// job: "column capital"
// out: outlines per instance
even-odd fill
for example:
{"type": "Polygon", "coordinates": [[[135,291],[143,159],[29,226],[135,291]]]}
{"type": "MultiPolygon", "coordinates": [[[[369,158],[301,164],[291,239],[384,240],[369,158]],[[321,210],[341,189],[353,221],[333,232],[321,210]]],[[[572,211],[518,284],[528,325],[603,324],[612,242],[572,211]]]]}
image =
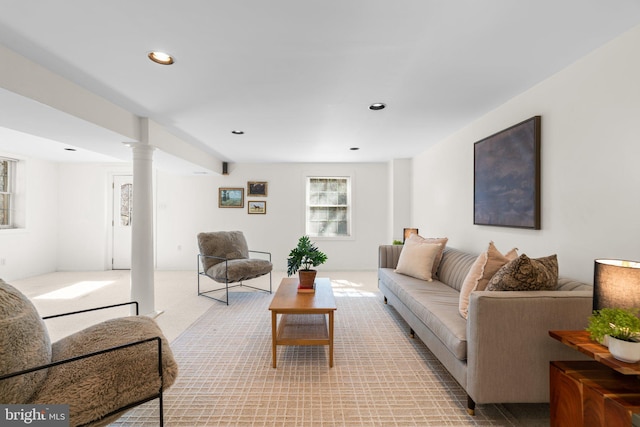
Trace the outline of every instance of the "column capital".
{"type": "Polygon", "coordinates": [[[138,142],[123,142],[123,144],[131,148],[133,153],[134,159],[142,159],[151,160],[153,152],[156,148],[148,143],[138,142]]]}

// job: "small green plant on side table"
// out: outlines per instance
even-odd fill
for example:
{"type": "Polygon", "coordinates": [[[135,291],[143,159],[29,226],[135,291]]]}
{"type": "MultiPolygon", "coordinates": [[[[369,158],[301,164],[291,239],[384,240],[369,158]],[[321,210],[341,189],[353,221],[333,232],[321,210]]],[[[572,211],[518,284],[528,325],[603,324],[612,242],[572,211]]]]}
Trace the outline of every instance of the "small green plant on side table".
{"type": "Polygon", "coordinates": [[[596,311],[589,318],[588,327],[585,329],[589,332],[592,339],[599,342],[603,341],[606,335],[626,341],[633,341],[631,339],[640,335],[640,318],[637,317],[638,309],[608,308],[604,308],[596,311]]]}
{"type": "Polygon", "coordinates": [[[605,345],[608,344],[609,350],[616,359],[629,363],[634,363],[640,360],[640,323],[640,318],[637,317],[638,309],[611,308],[602,308],[604,309],[594,311],[593,315],[589,317],[589,323],[586,329],[590,334],[591,338],[605,345]],[[608,343],[605,341],[608,335],[608,343]]]}

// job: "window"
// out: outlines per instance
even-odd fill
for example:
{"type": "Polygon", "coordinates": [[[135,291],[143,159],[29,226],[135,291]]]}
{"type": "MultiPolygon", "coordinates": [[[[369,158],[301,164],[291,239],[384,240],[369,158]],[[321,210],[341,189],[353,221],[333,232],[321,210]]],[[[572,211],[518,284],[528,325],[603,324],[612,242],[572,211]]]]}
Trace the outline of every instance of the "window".
{"type": "Polygon", "coordinates": [[[350,177],[307,177],[307,185],[306,234],[313,237],[349,237],[351,233],[351,206],[350,177]]]}
{"type": "Polygon", "coordinates": [[[126,183],[121,185],[120,192],[120,226],[131,226],[131,221],[133,209],[132,208],[133,194],[132,196],[133,186],[131,183],[126,183]]]}
{"type": "Polygon", "coordinates": [[[13,228],[14,226],[12,213],[14,210],[14,194],[15,160],[0,157],[0,228],[13,228]]]}

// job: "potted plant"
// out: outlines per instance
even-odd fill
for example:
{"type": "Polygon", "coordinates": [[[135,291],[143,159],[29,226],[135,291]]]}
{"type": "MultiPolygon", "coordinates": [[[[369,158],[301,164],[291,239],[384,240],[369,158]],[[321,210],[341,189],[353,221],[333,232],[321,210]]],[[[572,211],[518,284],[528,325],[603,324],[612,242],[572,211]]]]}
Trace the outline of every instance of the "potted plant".
{"type": "Polygon", "coordinates": [[[588,326],[586,329],[590,334],[591,339],[598,342],[608,348],[608,341],[611,331],[611,323],[614,317],[614,309],[605,308],[601,310],[595,310],[588,320],[588,326]]]}
{"type": "Polygon", "coordinates": [[[289,277],[298,271],[300,283],[300,288],[307,289],[313,289],[315,278],[318,271],[311,269],[326,262],[327,256],[316,247],[311,241],[309,237],[305,235],[300,238],[296,247],[290,251],[287,261],[287,273],[289,277]]]}
{"type": "Polygon", "coordinates": [[[614,357],[619,360],[630,363],[634,363],[640,361],[640,342],[636,341],[640,338],[640,318],[637,317],[638,309],[610,308],[605,308],[595,311],[589,319],[589,323],[587,329],[590,333],[591,338],[602,343],[608,335],[608,344],[609,350],[614,357]]]}

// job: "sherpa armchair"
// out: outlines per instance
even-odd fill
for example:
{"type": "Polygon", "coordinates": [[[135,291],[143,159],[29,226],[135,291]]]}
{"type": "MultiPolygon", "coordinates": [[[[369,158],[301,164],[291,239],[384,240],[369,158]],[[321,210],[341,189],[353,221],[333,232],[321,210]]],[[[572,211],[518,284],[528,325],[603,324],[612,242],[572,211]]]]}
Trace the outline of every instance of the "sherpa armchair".
{"type": "MultiPolygon", "coordinates": [[[[63,315],[40,317],[31,301],[17,289],[0,279],[0,404],[46,405],[55,404],[69,405],[69,426],[102,426],[112,423],[131,407],[159,398],[160,425],[163,425],[162,394],[174,381],[179,371],[168,344],[157,324],[150,318],[142,316],[132,316],[113,319],[95,325],[68,336],[52,344],[43,320],[63,315]]],[[[67,314],[77,314],[93,310],[83,310],[67,314]]],[[[133,304],[125,303],[102,308],[133,304]]]]}
{"type": "Polygon", "coordinates": [[[271,262],[271,253],[261,251],[249,250],[244,234],[240,231],[219,231],[217,232],[207,232],[199,233],[197,237],[200,252],[198,256],[198,295],[205,296],[229,305],[229,289],[238,286],[244,286],[264,292],[272,293],[272,279],[271,274],[273,266],[271,262]],[[269,290],[247,285],[242,282],[268,274],[269,274],[269,290]],[[201,276],[205,276],[219,283],[223,283],[224,287],[207,290],[202,290],[200,280],[201,276]],[[216,298],[210,294],[224,290],[226,294],[226,299],[216,298]],[[256,253],[268,259],[254,258],[249,257],[250,253],[256,253]],[[229,286],[232,282],[237,284],[229,286]]]}

